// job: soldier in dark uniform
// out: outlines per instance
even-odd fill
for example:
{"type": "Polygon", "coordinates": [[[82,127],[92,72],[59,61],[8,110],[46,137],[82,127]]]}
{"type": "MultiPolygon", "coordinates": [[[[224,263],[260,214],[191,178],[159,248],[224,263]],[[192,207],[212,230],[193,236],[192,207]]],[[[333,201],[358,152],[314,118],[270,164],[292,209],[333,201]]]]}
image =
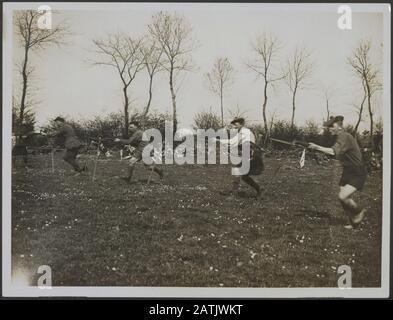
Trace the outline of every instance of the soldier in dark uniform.
{"type": "Polygon", "coordinates": [[[362,189],[365,183],[367,175],[367,172],[359,146],[355,138],[350,134],[344,131],[343,126],[343,116],[337,116],[335,117],[331,117],[329,121],[325,122],[324,126],[329,129],[330,133],[336,136],[336,142],[332,147],[327,148],[311,143],[307,146],[311,149],[317,150],[336,157],[343,165],[343,171],[341,179],[339,183],[340,189],[338,196],[340,202],[350,221],[350,225],[346,226],[346,228],[352,228],[357,226],[360,224],[364,217],[366,210],[365,208],[360,208],[351,197],[355,192],[362,189]]]}
{"type": "MultiPolygon", "coordinates": [[[[143,141],[143,132],[140,128],[139,122],[135,121],[131,122],[129,127],[132,134],[129,139],[121,139],[117,138],[113,141],[127,145],[130,145],[135,148],[134,152],[129,160],[128,176],[121,178],[130,184],[131,182],[136,163],[140,162],[142,159],[142,154],[144,147],[148,145],[150,141],[143,141]]],[[[163,171],[159,169],[153,165],[149,167],[160,176],[161,180],[163,177],[163,171]]]]}
{"type": "Polygon", "coordinates": [[[58,131],[56,132],[55,136],[64,138],[65,150],[66,148],[63,158],[66,162],[70,164],[77,173],[80,173],[86,170],[88,168],[84,167],[82,168],[79,164],[76,159],[79,152],[82,146],[81,142],[76,135],[74,130],[71,125],[67,124],[64,118],[58,116],[54,121],[58,127],[58,131]]]}

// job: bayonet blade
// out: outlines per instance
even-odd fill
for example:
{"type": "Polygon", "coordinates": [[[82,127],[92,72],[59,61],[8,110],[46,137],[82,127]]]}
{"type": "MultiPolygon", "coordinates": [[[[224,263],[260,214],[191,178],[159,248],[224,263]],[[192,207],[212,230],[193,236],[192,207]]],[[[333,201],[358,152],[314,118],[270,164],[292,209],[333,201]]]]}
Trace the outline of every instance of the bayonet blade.
{"type": "Polygon", "coordinates": [[[294,146],[296,145],[292,142],[290,142],[282,140],[271,138],[270,139],[270,140],[280,143],[288,145],[294,146]]]}
{"type": "Polygon", "coordinates": [[[279,143],[288,145],[303,148],[308,148],[308,143],[306,142],[294,140],[295,141],[290,142],[283,140],[271,138],[269,139],[271,140],[279,143]]]}

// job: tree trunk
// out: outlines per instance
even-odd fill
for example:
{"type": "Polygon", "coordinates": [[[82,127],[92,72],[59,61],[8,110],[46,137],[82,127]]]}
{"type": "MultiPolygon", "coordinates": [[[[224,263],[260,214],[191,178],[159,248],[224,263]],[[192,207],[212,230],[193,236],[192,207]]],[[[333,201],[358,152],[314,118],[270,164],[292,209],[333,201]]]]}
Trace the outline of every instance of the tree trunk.
{"type": "Polygon", "coordinates": [[[371,104],[371,93],[369,84],[366,82],[367,95],[368,107],[369,114],[370,120],[370,133],[371,147],[374,151],[375,145],[374,146],[373,132],[373,125],[374,127],[373,120],[373,114],[371,104]]]}
{"type": "Polygon", "coordinates": [[[153,77],[154,76],[150,75],[149,88],[149,98],[142,116],[142,124],[143,128],[146,122],[146,118],[149,111],[152,99],[152,89],[153,77]]]}
{"type": "Polygon", "coordinates": [[[223,104],[223,87],[221,83],[220,90],[220,99],[221,115],[221,126],[224,127],[224,119],[223,104]]]}
{"type": "Polygon", "coordinates": [[[292,111],[291,126],[291,130],[293,133],[294,125],[295,114],[296,106],[296,97],[297,87],[295,87],[293,92],[292,101],[292,111]]]}
{"type": "Polygon", "coordinates": [[[329,121],[330,117],[329,102],[328,98],[326,101],[326,105],[327,117],[326,121],[329,121]]]}
{"type": "Polygon", "coordinates": [[[365,101],[367,97],[366,91],[365,94],[361,103],[359,113],[358,119],[354,129],[355,133],[356,136],[358,133],[358,128],[362,119],[362,115],[365,101]]]}
{"type": "Polygon", "coordinates": [[[127,91],[128,87],[129,86],[125,86],[123,87],[124,101],[124,138],[126,138],[127,140],[129,133],[129,100],[127,91]]]}
{"type": "Polygon", "coordinates": [[[170,73],[170,77],[169,82],[171,94],[173,110],[173,133],[174,135],[177,130],[177,122],[176,103],[176,98],[174,90],[173,81],[173,65],[171,65],[170,73]]]}
{"type": "MultiPolygon", "coordinates": [[[[24,60],[22,70],[23,85],[22,86],[22,93],[20,106],[19,115],[19,124],[21,127],[24,121],[25,109],[26,108],[25,104],[27,92],[28,83],[27,68],[28,60],[29,48],[26,44],[25,49],[24,60]]],[[[23,134],[19,129],[21,135],[23,134]]]]}
{"type": "Polygon", "coordinates": [[[267,121],[266,114],[267,98],[268,100],[267,93],[267,89],[268,83],[266,79],[265,80],[264,91],[264,95],[263,108],[262,106],[263,112],[263,118],[264,122],[265,134],[266,135],[265,139],[267,139],[269,134],[268,124],[267,121]]]}

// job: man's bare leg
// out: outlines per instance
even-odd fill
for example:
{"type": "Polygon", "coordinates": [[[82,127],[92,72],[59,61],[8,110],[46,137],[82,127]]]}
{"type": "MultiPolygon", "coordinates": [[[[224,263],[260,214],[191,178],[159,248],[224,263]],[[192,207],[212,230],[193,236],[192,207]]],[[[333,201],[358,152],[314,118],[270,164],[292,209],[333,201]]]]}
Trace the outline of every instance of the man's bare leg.
{"type": "Polygon", "coordinates": [[[365,212],[365,209],[360,208],[353,199],[349,198],[358,190],[356,188],[352,186],[347,184],[348,185],[342,186],[340,187],[340,191],[338,196],[341,204],[344,210],[348,216],[350,220],[351,224],[351,226],[346,226],[346,228],[348,228],[353,227],[357,225],[363,220],[365,212]]]}
{"type": "Polygon", "coordinates": [[[134,157],[131,157],[129,161],[128,174],[126,177],[123,177],[121,178],[129,184],[131,183],[132,178],[134,171],[136,163],[140,160],[139,159],[134,157]]]}

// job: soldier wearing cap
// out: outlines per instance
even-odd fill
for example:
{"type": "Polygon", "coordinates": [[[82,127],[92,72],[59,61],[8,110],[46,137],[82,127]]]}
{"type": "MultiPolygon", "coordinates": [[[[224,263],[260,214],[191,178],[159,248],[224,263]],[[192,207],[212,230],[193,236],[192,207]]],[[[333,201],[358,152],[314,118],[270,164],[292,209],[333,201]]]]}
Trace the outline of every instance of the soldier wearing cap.
{"type": "Polygon", "coordinates": [[[346,228],[352,228],[358,226],[363,219],[366,211],[366,208],[360,208],[351,197],[355,192],[362,189],[366,180],[367,173],[359,146],[355,138],[350,134],[344,131],[343,126],[344,116],[337,116],[335,117],[331,117],[330,120],[324,123],[324,127],[328,128],[330,133],[336,136],[336,142],[332,147],[326,148],[312,143],[308,144],[310,149],[317,150],[336,157],[343,165],[343,172],[339,183],[340,189],[338,197],[340,202],[350,221],[350,225],[346,226],[346,228]]]}
{"type": "Polygon", "coordinates": [[[73,128],[70,124],[66,123],[64,118],[58,116],[54,121],[58,127],[58,131],[56,132],[55,136],[59,137],[63,137],[65,141],[65,153],[63,159],[72,166],[75,171],[79,174],[87,169],[86,167],[82,168],[79,164],[76,159],[79,152],[82,146],[82,144],[78,138],[73,128]]]}
{"type": "MultiPolygon", "coordinates": [[[[149,141],[143,141],[143,132],[140,128],[140,125],[138,121],[132,121],[129,126],[129,128],[132,133],[131,137],[128,139],[121,139],[117,138],[113,141],[135,147],[135,151],[129,160],[128,176],[121,178],[130,184],[131,182],[136,163],[142,161],[142,154],[143,150],[149,143],[149,141]]],[[[159,175],[162,180],[163,177],[163,172],[159,169],[153,165],[151,169],[159,175]]]]}
{"type": "Polygon", "coordinates": [[[239,190],[241,181],[243,181],[255,190],[258,198],[261,196],[262,189],[249,175],[260,175],[264,169],[261,149],[255,144],[255,138],[252,132],[244,126],[245,122],[244,118],[236,118],[230,123],[238,132],[236,136],[231,139],[221,139],[218,141],[222,144],[230,145],[232,147],[238,147],[239,151],[250,150],[249,155],[242,154],[242,161],[249,161],[249,166],[245,166],[250,169],[246,172],[243,172],[242,167],[243,163],[242,162],[234,167],[236,175],[233,176],[232,189],[231,191],[224,191],[220,193],[225,195],[238,192],[239,190]],[[243,147],[248,143],[248,149],[243,147]]]}

